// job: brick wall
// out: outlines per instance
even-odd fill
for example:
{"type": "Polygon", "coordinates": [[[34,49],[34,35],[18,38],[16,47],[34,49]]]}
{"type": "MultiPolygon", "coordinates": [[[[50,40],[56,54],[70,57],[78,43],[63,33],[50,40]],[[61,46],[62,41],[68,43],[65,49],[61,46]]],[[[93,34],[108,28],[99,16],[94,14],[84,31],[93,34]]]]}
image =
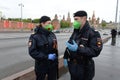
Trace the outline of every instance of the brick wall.
{"type": "Polygon", "coordinates": [[[35,25],[34,23],[21,22],[13,21],[4,20],[0,20],[0,29],[22,29],[20,28],[25,29],[31,29],[36,26],[35,25]]]}

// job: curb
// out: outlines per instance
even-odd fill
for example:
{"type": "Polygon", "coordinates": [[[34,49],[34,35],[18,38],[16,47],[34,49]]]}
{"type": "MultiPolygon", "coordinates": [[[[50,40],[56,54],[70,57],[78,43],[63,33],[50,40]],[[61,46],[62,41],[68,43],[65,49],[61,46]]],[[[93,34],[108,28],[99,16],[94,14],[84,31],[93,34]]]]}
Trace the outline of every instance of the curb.
{"type": "MultiPolygon", "coordinates": [[[[5,78],[1,79],[2,80],[35,80],[35,78],[34,67],[31,67],[27,69],[20,72],[14,74],[5,78]]],[[[62,54],[59,58],[59,77],[60,77],[65,73],[67,72],[67,68],[66,70],[63,66],[63,58],[62,60],[63,55],[62,54]]]]}
{"type": "MultiPolygon", "coordinates": [[[[14,74],[5,78],[1,79],[2,80],[35,80],[35,78],[34,67],[31,67],[27,69],[20,72],[14,74]]],[[[59,58],[59,77],[60,77],[65,74],[68,70],[63,66],[63,57],[62,59],[63,55],[62,54],[59,58]]],[[[103,39],[102,40],[103,43],[105,43],[112,37],[110,36],[107,37],[103,39]]]]}

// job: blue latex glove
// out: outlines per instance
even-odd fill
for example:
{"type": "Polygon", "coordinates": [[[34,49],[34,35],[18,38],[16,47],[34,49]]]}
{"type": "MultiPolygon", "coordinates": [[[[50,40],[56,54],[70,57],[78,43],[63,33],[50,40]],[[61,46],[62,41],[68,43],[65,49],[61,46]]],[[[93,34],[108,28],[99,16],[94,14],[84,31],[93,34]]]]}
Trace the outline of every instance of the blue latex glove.
{"type": "Polygon", "coordinates": [[[67,59],[64,59],[64,63],[63,61],[65,67],[67,67],[68,66],[67,59]]]}
{"type": "Polygon", "coordinates": [[[53,60],[53,62],[56,58],[56,54],[49,54],[48,57],[49,60],[53,60]]]}
{"type": "Polygon", "coordinates": [[[78,46],[76,42],[73,40],[73,44],[71,44],[68,42],[66,42],[66,45],[69,50],[73,51],[77,51],[78,46]]]}

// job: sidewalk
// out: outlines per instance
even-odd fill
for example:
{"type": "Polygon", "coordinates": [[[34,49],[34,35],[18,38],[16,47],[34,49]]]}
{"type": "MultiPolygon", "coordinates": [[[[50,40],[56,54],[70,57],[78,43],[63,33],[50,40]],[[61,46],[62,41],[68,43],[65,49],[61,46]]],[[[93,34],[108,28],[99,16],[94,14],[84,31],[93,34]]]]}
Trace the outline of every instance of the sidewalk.
{"type": "MultiPolygon", "coordinates": [[[[95,74],[94,80],[120,80],[119,77],[120,79],[120,37],[118,38],[117,36],[116,42],[116,46],[111,46],[111,39],[106,43],[104,44],[103,49],[101,53],[98,57],[94,58],[95,64],[95,71],[96,69],[95,74]]],[[[70,76],[69,73],[66,73],[66,74],[62,76],[59,80],[70,80],[70,76]]]]}

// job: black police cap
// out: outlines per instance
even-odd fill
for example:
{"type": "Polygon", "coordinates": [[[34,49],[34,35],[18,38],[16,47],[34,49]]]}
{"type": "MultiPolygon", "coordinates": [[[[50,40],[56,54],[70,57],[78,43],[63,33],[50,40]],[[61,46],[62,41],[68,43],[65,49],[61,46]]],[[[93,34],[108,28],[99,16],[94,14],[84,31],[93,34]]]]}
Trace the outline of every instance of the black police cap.
{"type": "Polygon", "coordinates": [[[51,21],[50,17],[46,16],[42,16],[39,20],[39,24],[40,23],[48,21],[51,21]]]}
{"type": "Polygon", "coordinates": [[[76,11],[78,12],[74,13],[74,17],[81,17],[86,16],[87,18],[87,12],[82,10],[80,11],[76,11]]]}

